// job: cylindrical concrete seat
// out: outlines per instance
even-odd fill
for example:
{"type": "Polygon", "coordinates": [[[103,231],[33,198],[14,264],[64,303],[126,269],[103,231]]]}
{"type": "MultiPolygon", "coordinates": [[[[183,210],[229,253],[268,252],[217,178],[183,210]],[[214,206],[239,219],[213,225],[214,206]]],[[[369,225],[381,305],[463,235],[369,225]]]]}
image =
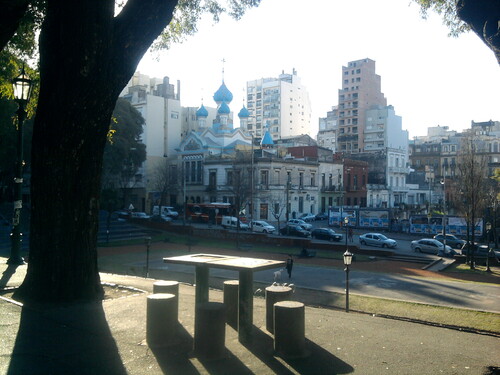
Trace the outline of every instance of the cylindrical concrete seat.
{"type": "Polygon", "coordinates": [[[273,305],[277,302],[281,301],[290,300],[292,299],[292,288],[287,286],[277,286],[272,286],[266,287],[265,291],[266,305],[266,328],[270,333],[274,333],[273,309],[273,305]]]}
{"type": "Polygon", "coordinates": [[[226,308],[223,303],[215,302],[204,302],[197,305],[195,315],[194,350],[195,355],[204,359],[212,360],[225,358],[225,335],[226,313],[226,308]]]}
{"type": "Polygon", "coordinates": [[[226,307],[226,321],[229,325],[235,329],[239,328],[238,327],[238,312],[239,280],[226,280],[223,285],[223,302],[226,307]]]}
{"type": "Polygon", "coordinates": [[[176,309],[178,312],[179,290],[179,283],[178,281],[166,280],[162,280],[154,282],[153,287],[153,292],[154,294],[159,293],[166,293],[173,294],[177,297],[176,299],[177,307],[176,305],[176,309]]]}
{"type": "Polygon", "coordinates": [[[146,331],[147,341],[150,346],[159,346],[169,344],[175,336],[178,322],[178,300],[176,295],[167,293],[160,293],[147,296],[147,324],[146,331]]]}
{"type": "Polygon", "coordinates": [[[281,301],[274,304],[274,349],[277,354],[285,358],[298,358],[307,356],[307,352],[305,346],[305,309],[303,303],[294,301],[281,301]]]}
{"type": "Polygon", "coordinates": [[[168,293],[176,295],[178,298],[179,288],[179,283],[178,281],[166,280],[162,280],[154,282],[153,287],[153,293],[168,293]]]}

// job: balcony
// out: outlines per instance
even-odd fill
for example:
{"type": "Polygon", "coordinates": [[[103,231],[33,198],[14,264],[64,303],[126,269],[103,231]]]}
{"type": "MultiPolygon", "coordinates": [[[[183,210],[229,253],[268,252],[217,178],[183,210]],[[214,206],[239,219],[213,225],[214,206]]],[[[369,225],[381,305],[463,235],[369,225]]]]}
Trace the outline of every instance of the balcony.
{"type": "Polygon", "coordinates": [[[409,168],[403,167],[388,167],[388,171],[391,173],[396,173],[409,174],[409,168]]]}

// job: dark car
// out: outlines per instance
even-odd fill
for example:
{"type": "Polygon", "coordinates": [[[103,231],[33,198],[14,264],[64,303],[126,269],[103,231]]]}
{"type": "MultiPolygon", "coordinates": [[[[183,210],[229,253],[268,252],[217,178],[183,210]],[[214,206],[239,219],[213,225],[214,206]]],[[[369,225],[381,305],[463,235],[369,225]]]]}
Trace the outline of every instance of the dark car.
{"type": "Polygon", "coordinates": [[[328,219],[328,214],[325,212],[321,213],[318,213],[315,218],[315,220],[319,221],[328,219]]]}
{"type": "MultiPolygon", "coordinates": [[[[447,245],[453,248],[461,249],[465,243],[465,241],[451,234],[446,234],[446,246],[447,245]]],[[[439,241],[439,242],[444,243],[444,240],[445,236],[442,234],[438,234],[433,237],[433,238],[439,241]]]]}
{"type": "Polygon", "coordinates": [[[308,237],[310,236],[310,232],[306,230],[300,225],[290,225],[290,224],[280,229],[280,233],[283,235],[297,236],[302,237],[308,237]]]}
{"type": "Polygon", "coordinates": [[[329,228],[316,228],[311,231],[311,237],[317,239],[332,241],[341,241],[343,237],[342,234],[335,233],[335,231],[329,228]]]}

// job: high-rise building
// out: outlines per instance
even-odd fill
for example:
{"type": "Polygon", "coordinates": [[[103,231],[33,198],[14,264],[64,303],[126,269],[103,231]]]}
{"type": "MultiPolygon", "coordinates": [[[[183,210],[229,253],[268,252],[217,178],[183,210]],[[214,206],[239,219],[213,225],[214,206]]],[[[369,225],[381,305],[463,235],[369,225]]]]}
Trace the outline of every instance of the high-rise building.
{"type": "Polygon", "coordinates": [[[247,106],[250,113],[250,117],[245,130],[257,137],[262,137],[266,131],[267,126],[274,140],[284,137],[300,135],[309,133],[311,124],[311,107],[308,92],[301,82],[294,68],[292,74],[281,73],[278,78],[263,78],[247,82],[247,106]]]}
{"type": "Polygon", "coordinates": [[[347,66],[342,66],[342,87],[339,91],[338,100],[338,122],[337,145],[337,151],[348,153],[355,153],[362,152],[365,148],[364,135],[366,119],[366,111],[374,107],[380,106],[384,107],[388,104],[385,97],[381,90],[381,77],[375,73],[375,61],[368,58],[349,62],[347,66]]]}

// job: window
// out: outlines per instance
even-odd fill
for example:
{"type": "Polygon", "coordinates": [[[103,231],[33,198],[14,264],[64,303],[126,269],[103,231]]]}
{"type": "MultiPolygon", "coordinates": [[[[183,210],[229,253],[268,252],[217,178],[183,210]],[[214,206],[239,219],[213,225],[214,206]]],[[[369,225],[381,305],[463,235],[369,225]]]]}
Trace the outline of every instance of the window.
{"type": "Polygon", "coordinates": [[[262,171],[261,172],[261,185],[267,187],[269,182],[268,179],[269,175],[269,171],[265,170],[264,170],[262,171]]]}
{"type": "Polygon", "coordinates": [[[305,173],[301,172],[299,174],[299,188],[303,188],[304,180],[304,174],[305,173]]]}
{"type": "Polygon", "coordinates": [[[233,171],[229,170],[230,171],[227,171],[226,177],[226,181],[227,185],[233,185],[233,171]]]}
{"type": "Polygon", "coordinates": [[[179,113],[177,112],[172,111],[170,117],[173,119],[178,119],[179,117],[179,113]]]}
{"type": "Polygon", "coordinates": [[[263,220],[267,220],[268,218],[268,204],[266,203],[261,203],[260,206],[260,213],[259,218],[263,220]]]}
{"type": "Polygon", "coordinates": [[[310,187],[311,186],[315,186],[315,173],[311,173],[310,187]]]}
{"type": "Polygon", "coordinates": [[[216,183],[217,185],[216,178],[216,170],[210,170],[209,173],[209,187],[213,189],[216,188],[216,183]]]}

